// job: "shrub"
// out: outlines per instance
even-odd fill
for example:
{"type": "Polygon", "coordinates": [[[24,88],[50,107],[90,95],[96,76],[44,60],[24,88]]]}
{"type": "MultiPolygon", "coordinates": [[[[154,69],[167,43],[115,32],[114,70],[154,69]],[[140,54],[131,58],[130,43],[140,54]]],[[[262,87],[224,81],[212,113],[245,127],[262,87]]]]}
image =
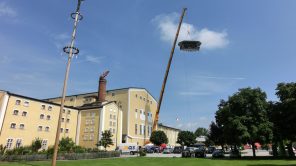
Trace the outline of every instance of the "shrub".
{"type": "Polygon", "coordinates": [[[73,150],[75,146],[75,144],[73,140],[71,139],[73,138],[65,137],[67,138],[62,138],[59,143],[59,150],[62,152],[73,152],[73,150]]]}
{"type": "Polygon", "coordinates": [[[140,156],[146,156],[146,152],[145,151],[141,149],[139,152],[140,156]]]}
{"type": "Polygon", "coordinates": [[[39,152],[37,151],[41,148],[42,144],[42,140],[39,138],[34,138],[36,139],[32,141],[32,146],[31,144],[32,152],[39,152]]]}

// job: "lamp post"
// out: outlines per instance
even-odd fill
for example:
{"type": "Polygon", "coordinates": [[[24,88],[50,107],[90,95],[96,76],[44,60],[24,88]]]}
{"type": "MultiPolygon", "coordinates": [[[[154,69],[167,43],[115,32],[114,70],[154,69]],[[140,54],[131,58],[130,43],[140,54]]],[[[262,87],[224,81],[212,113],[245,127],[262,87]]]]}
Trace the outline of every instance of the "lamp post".
{"type": "Polygon", "coordinates": [[[68,53],[68,59],[67,63],[66,70],[63,87],[61,103],[59,115],[57,128],[55,142],[54,147],[54,151],[52,161],[52,166],[56,166],[56,162],[58,150],[59,141],[61,124],[62,113],[64,108],[65,96],[66,96],[67,84],[69,73],[71,62],[71,58],[72,60],[73,56],[78,54],[79,53],[79,49],[75,47],[74,48],[74,43],[76,36],[77,25],[79,21],[83,19],[83,17],[80,13],[80,8],[81,2],[84,0],[78,0],[77,9],[76,7],[76,12],[72,13],[71,12],[71,16],[74,20],[74,26],[71,39],[70,46],[65,46],[63,49],[63,50],[67,55],[68,53]]]}

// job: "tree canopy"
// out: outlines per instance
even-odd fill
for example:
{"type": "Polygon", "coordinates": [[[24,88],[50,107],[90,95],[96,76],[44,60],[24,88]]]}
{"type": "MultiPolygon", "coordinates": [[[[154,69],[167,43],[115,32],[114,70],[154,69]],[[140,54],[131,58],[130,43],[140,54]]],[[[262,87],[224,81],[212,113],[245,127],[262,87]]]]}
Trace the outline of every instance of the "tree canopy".
{"type": "Polygon", "coordinates": [[[179,132],[177,140],[177,144],[178,143],[183,146],[188,146],[192,145],[196,143],[196,137],[194,133],[190,131],[183,131],[179,132]]]}
{"type": "Polygon", "coordinates": [[[111,147],[109,146],[114,144],[113,143],[112,139],[111,139],[113,135],[112,134],[110,130],[106,130],[102,132],[102,136],[100,140],[97,145],[99,146],[103,146],[105,149],[105,151],[107,147],[111,147]]]}
{"type": "Polygon", "coordinates": [[[217,125],[222,127],[226,143],[234,145],[238,145],[246,143],[249,143],[253,145],[253,156],[255,156],[255,142],[265,143],[269,142],[272,138],[272,124],[269,120],[267,114],[268,104],[266,100],[266,93],[259,88],[251,89],[253,88],[244,88],[229,97],[227,101],[221,100],[216,113],[216,119],[217,125]]]}
{"type": "Polygon", "coordinates": [[[196,137],[203,136],[208,136],[208,130],[206,128],[200,127],[196,129],[195,133],[194,133],[196,137]]]}
{"type": "Polygon", "coordinates": [[[150,140],[152,143],[158,146],[159,146],[164,143],[166,144],[168,143],[168,139],[166,135],[163,131],[161,131],[157,130],[159,131],[154,131],[151,133],[150,140]]]}

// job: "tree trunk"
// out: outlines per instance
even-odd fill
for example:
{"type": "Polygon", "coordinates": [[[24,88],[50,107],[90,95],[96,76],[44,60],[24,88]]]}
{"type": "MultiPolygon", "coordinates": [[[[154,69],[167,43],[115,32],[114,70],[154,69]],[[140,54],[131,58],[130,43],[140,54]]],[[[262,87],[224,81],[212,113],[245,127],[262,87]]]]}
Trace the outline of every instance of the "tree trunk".
{"type": "Polygon", "coordinates": [[[292,142],[291,142],[287,144],[288,152],[289,157],[295,157],[295,155],[293,151],[292,144],[292,142]]]}
{"type": "Polygon", "coordinates": [[[272,145],[272,152],[274,157],[277,157],[279,155],[278,152],[277,146],[278,148],[277,143],[278,142],[274,142],[272,145]]]}
{"type": "Polygon", "coordinates": [[[255,142],[252,142],[252,145],[253,157],[256,157],[255,144],[255,142]]]}

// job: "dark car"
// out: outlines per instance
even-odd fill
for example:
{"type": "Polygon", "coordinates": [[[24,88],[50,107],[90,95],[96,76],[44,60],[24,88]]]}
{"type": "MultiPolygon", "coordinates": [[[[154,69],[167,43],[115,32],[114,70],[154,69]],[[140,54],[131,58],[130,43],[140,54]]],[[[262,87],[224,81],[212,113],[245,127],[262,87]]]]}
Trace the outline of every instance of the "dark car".
{"type": "Polygon", "coordinates": [[[208,148],[206,152],[207,154],[211,154],[217,149],[213,146],[212,146],[208,147],[208,148]]]}
{"type": "Polygon", "coordinates": [[[182,157],[186,158],[189,157],[195,157],[195,150],[198,148],[194,147],[187,147],[186,149],[182,151],[182,157]]]}
{"type": "Polygon", "coordinates": [[[154,153],[154,151],[153,147],[145,147],[144,151],[147,153],[154,153]]]}
{"type": "Polygon", "coordinates": [[[195,147],[196,148],[195,151],[195,157],[206,157],[206,149],[205,144],[201,143],[197,144],[195,144],[190,147],[195,147]]]}
{"type": "Polygon", "coordinates": [[[165,148],[162,153],[165,154],[171,154],[173,151],[173,149],[171,148],[165,148]]]}
{"type": "Polygon", "coordinates": [[[173,153],[177,154],[181,154],[183,150],[183,147],[179,146],[176,146],[175,148],[174,146],[173,153]]]}
{"type": "Polygon", "coordinates": [[[221,158],[225,157],[224,152],[225,151],[221,149],[217,149],[213,151],[215,152],[212,153],[212,157],[215,158],[221,158]]]}

